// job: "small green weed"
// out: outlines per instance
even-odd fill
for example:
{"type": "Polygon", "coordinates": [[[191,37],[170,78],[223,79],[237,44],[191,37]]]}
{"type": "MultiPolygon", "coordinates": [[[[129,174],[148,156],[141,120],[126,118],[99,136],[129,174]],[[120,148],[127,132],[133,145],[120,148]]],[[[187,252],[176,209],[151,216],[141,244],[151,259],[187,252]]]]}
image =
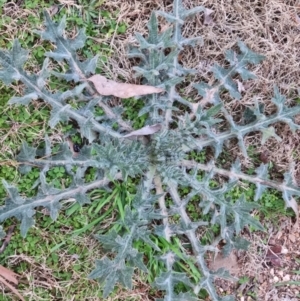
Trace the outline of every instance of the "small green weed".
{"type": "Polygon", "coordinates": [[[143,107],[144,105],[142,101],[140,102],[132,98],[128,98],[130,99],[123,99],[122,102],[124,109],[123,117],[128,120],[130,120],[134,129],[138,129],[143,127],[148,117],[148,113],[141,116],[139,116],[139,112],[143,107]]]}

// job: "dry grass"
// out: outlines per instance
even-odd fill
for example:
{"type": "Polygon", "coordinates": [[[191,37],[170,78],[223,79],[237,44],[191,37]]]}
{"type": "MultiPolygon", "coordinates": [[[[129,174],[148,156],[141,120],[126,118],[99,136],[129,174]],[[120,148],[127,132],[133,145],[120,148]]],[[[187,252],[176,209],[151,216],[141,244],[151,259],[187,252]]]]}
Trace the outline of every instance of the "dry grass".
{"type": "MultiPolygon", "coordinates": [[[[225,66],[224,54],[226,50],[236,47],[237,40],[245,42],[247,46],[256,52],[266,56],[265,62],[251,69],[256,74],[257,79],[245,83],[242,101],[225,99],[225,106],[231,113],[234,119],[238,121],[245,106],[253,106],[255,99],[265,104],[265,113],[270,114],[274,113],[275,107],[271,101],[274,85],[278,86],[281,93],[287,96],[287,103],[292,104],[296,97],[300,97],[297,91],[300,85],[300,1],[267,0],[261,1],[255,0],[229,1],[221,0],[215,1],[185,0],[184,4],[188,9],[198,5],[202,5],[213,10],[213,25],[203,25],[204,17],[200,14],[188,22],[184,28],[184,35],[189,37],[196,36],[203,36],[204,46],[198,46],[194,49],[187,48],[180,54],[182,63],[187,67],[194,68],[199,71],[194,81],[205,81],[211,84],[214,80],[210,68],[215,63],[225,66]]],[[[116,79],[120,75],[130,82],[136,81],[133,74],[131,62],[126,58],[127,51],[126,46],[135,42],[134,33],[139,32],[143,34],[147,34],[147,24],[151,10],[159,10],[170,11],[172,7],[172,1],[135,1],[120,0],[116,1],[109,1],[104,7],[109,10],[120,9],[119,19],[124,21],[129,25],[126,35],[113,36],[109,43],[114,52],[113,58],[105,71],[109,77],[116,79]]],[[[245,138],[246,147],[254,146],[258,154],[267,152],[270,159],[281,173],[293,167],[296,183],[300,184],[300,165],[298,164],[300,156],[299,131],[293,134],[286,124],[275,124],[276,133],[283,139],[279,142],[274,138],[269,139],[265,144],[261,145],[261,133],[254,133],[245,138]],[[294,166],[290,165],[292,159],[298,163],[294,166]]],[[[232,145],[230,151],[241,159],[246,167],[252,166],[251,162],[243,157],[236,145],[232,145]]],[[[192,86],[192,81],[185,89],[185,96],[189,96],[196,100],[200,100],[192,86]]],[[[166,25],[162,19],[162,28],[166,25]]],[[[300,124],[300,117],[295,120],[300,124]]]]}

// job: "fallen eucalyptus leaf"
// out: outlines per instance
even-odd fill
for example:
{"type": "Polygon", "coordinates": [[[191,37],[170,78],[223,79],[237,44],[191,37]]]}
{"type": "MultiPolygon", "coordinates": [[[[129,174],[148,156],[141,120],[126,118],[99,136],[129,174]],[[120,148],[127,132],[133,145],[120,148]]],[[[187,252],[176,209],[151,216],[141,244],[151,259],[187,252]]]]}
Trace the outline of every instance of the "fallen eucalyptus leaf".
{"type": "Polygon", "coordinates": [[[20,300],[25,301],[25,300],[20,294],[16,288],[10,283],[12,283],[15,285],[19,284],[18,283],[17,276],[19,275],[1,265],[0,266],[0,283],[4,284],[4,285],[12,291],[15,295],[19,297],[20,300]]]}
{"type": "Polygon", "coordinates": [[[11,282],[16,285],[18,284],[18,282],[17,278],[18,274],[17,274],[1,265],[0,266],[0,275],[4,278],[10,282],[11,282]]]}
{"type": "Polygon", "coordinates": [[[151,135],[159,131],[161,128],[162,127],[161,124],[155,124],[150,126],[148,125],[138,130],[132,132],[128,134],[123,136],[123,138],[126,138],[134,136],[138,136],[151,135]]]}
{"type": "Polygon", "coordinates": [[[128,98],[136,96],[163,92],[163,89],[151,86],[143,85],[139,85],[123,83],[119,83],[108,79],[103,76],[97,74],[92,76],[87,80],[93,82],[94,85],[97,91],[100,95],[106,95],[104,96],[112,95],[121,98],[128,98]]]}

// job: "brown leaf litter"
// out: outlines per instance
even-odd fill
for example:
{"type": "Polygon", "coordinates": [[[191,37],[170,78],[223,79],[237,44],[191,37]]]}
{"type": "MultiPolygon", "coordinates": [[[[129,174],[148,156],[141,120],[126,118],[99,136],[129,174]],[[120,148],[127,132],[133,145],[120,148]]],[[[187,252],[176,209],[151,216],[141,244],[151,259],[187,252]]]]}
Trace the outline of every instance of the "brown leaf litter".
{"type": "Polygon", "coordinates": [[[209,265],[211,269],[216,270],[222,267],[228,270],[233,275],[246,281],[234,282],[216,278],[215,285],[219,294],[226,295],[233,294],[237,300],[282,301],[295,301],[300,299],[300,252],[298,247],[300,243],[300,233],[299,228],[294,226],[289,217],[282,217],[279,222],[276,228],[270,224],[266,225],[268,233],[257,231],[253,233],[246,231],[241,235],[252,243],[248,251],[234,251],[226,259],[219,253],[216,260],[211,259],[209,265]]]}

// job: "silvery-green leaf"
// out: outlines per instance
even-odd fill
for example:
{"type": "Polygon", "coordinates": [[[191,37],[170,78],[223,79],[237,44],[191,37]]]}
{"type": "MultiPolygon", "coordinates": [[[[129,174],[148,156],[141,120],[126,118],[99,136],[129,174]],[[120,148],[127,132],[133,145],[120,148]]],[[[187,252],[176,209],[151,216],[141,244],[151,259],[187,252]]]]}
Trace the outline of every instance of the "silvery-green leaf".
{"type": "Polygon", "coordinates": [[[275,97],[271,98],[271,100],[277,107],[277,112],[280,113],[282,112],[285,101],[286,101],[286,97],[280,94],[279,90],[277,86],[275,86],[274,89],[274,96],[275,97]]]}
{"type": "Polygon", "coordinates": [[[45,55],[56,60],[56,61],[61,62],[61,61],[70,59],[71,57],[69,53],[61,53],[57,52],[53,51],[55,52],[46,52],[45,55]]]}
{"type": "Polygon", "coordinates": [[[193,16],[196,14],[200,12],[204,12],[205,10],[206,9],[202,6],[198,6],[196,7],[195,7],[191,9],[187,10],[182,10],[184,11],[180,13],[180,14],[183,19],[187,19],[185,18],[193,16]]]}
{"type": "Polygon", "coordinates": [[[212,73],[213,72],[215,76],[220,82],[229,92],[232,97],[239,100],[241,98],[241,94],[239,93],[237,84],[232,80],[231,75],[231,70],[229,69],[225,69],[215,64],[212,69],[212,73]]]}
{"type": "Polygon", "coordinates": [[[11,84],[14,80],[19,80],[21,76],[19,72],[15,67],[10,53],[6,51],[2,50],[0,50],[0,63],[3,68],[2,69],[0,72],[0,79],[3,83],[7,85],[11,84]]]}
{"type": "Polygon", "coordinates": [[[33,100],[34,100],[38,99],[38,95],[34,92],[31,93],[20,97],[12,97],[9,101],[8,103],[10,104],[27,105],[33,100]]]}
{"type": "Polygon", "coordinates": [[[71,98],[72,98],[79,95],[80,94],[81,94],[86,87],[87,86],[87,82],[86,82],[84,83],[83,83],[79,85],[77,85],[74,89],[70,90],[67,91],[61,94],[60,97],[61,100],[65,100],[71,98]]]}
{"type": "Polygon", "coordinates": [[[83,193],[79,193],[74,196],[74,197],[79,204],[81,205],[88,204],[90,203],[90,199],[87,194],[83,193]]]}
{"type": "Polygon", "coordinates": [[[15,204],[19,205],[24,203],[25,201],[25,199],[20,196],[18,190],[15,186],[11,185],[10,185],[3,179],[2,178],[2,183],[9,197],[9,201],[14,203],[15,204]]]}
{"type": "Polygon", "coordinates": [[[30,209],[26,209],[28,210],[23,211],[22,216],[20,228],[22,237],[26,237],[26,235],[30,227],[32,227],[35,223],[34,219],[33,218],[34,213],[35,215],[35,211],[30,209]]]}
{"type": "Polygon", "coordinates": [[[49,59],[50,58],[46,57],[43,63],[42,70],[41,70],[37,79],[37,85],[39,89],[41,89],[45,87],[46,81],[50,75],[49,66],[49,59]]]}
{"type": "Polygon", "coordinates": [[[82,124],[80,124],[80,128],[83,136],[88,139],[88,140],[90,143],[94,140],[95,140],[97,136],[95,131],[93,130],[93,126],[91,120],[92,119],[88,119],[82,124]]]}
{"type": "Polygon", "coordinates": [[[12,61],[15,67],[18,68],[22,68],[28,57],[28,55],[29,51],[22,48],[21,45],[17,39],[15,41],[14,39],[13,46],[11,51],[12,57],[12,61]]]}
{"type": "Polygon", "coordinates": [[[57,77],[60,78],[61,78],[69,82],[70,81],[78,82],[80,79],[79,75],[75,73],[71,72],[67,73],[69,72],[62,74],[64,73],[59,73],[55,71],[51,71],[51,75],[52,74],[57,77]]]}
{"type": "Polygon", "coordinates": [[[57,201],[52,201],[48,207],[49,209],[51,219],[55,221],[57,219],[59,212],[60,211],[62,206],[58,199],[57,201]]]}
{"type": "Polygon", "coordinates": [[[80,68],[84,71],[85,76],[90,76],[91,74],[95,74],[96,69],[99,56],[97,55],[92,58],[84,61],[79,63],[80,68]]]}
{"type": "Polygon", "coordinates": [[[6,232],[4,231],[2,226],[0,226],[0,239],[2,239],[6,236],[6,232]]]}
{"type": "Polygon", "coordinates": [[[157,11],[157,14],[165,18],[168,22],[173,23],[177,22],[181,25],[185,24],[184,23],[184,20],[176,18],[176,16],[167,13],[162,11],[157,11]]]}
{"type": "Polygon", "coordinates": [[[81,28],[77,34],[77,36],[73,39],[69,39],[70,48],[75,51],[84,47],[86,39],[85,30],[81,28]]]}
{"type": "Polygon", "coordinates": [[[18,161],[23,162],[30,161],[34,159],[36,155],[36,148],[32,147],[31,147],[24,141],[21,147],[20,153],[18,154],[17,159],[18,161]]]}
{"type": "Polygon", "coordinates": [[[261,55],[250,50],[243,42],[239,41],[238,40],[238,45],[242,53],[242,55],[241,57],[248,62],[256,65],[257,64],[261,63],[261,61],[265,59],[265,56],[261,55]]]}
{"type": "Polygon", "coordinates": [[[69,105],[65,105],[65,106],[57,108],[53,108],[51,112],[51,116],[48,123],[51,128],[54,128],[57,124],[57,123],[61,122],[65,122],[69,120],[69,118],[67,114],[64,112],[72,107],[69,105]]]}
{"type": "Polygon", "coordinates": [[[262,145],[265,144],[266,141],[271,137],[275,137],[278,142],[279,142],[283,139],[277,135],[275,131],[274,127],[268,127],[270,128],[261,129],[262,134],[262,138],[261,143],[262,145]]]}
{"type": "Polygon", "coordinates": [[[149,35],[148,42],[151,44],[157,44],[158,42],[158,24],[156,16],[154,12],[153,11],[150,17],[149,21],[147,25],[149,31],[149,35]]]}

